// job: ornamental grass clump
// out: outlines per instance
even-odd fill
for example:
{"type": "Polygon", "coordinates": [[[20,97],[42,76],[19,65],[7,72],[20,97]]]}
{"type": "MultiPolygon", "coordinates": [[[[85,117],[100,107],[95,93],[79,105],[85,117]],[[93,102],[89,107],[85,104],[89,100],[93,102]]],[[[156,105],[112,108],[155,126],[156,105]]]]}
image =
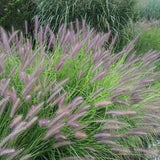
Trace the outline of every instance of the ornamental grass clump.
{"type": "Polygon", "coordinates": [[[159,154],[157,150],[148,149],[148,146],[153,144],[155,137],[159,135],[159,89],[155,83],[159,78],[159,72],[154,72],[156,60],[160,58],[160,52],[149,52],[142,57],[136,57],[132,52],[134,41],[132,42],[119,53],[112,55],[112,49],[116,39],[110,37],[111,32],[101,34],[97,33],[93,30],[87,30],[84,22],[81,29],[77,20],[76,32],[71,24],[69,30],[63,24],[55,36],[48,26],[46,28],[38,27],[38,20],[36,17],[35,24],[35,42],[30,38],[24,38],[23,34],[13,30],[11,33],[7,34],[3,28],[0,29],[0,120],[0,158],[3,160],[27,160],[25,159],[43,160],[100,159],[98,160],[111,159],[140,159],[145,158],[146,154],[153,157],[159,154]],[[104,42],[110,41],[108,39],[113,39],[107,51],[104,48],[104,42]]]}

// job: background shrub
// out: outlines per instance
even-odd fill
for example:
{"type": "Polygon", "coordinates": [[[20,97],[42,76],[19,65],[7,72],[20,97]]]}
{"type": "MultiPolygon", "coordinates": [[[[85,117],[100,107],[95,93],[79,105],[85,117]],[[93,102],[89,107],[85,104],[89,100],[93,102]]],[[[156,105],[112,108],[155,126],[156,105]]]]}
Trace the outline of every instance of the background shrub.
{"type": "Polygon", "coordinates": [[[19,29],[23,31],[24,31],[24,21],[27,20],[30,25],[32,24],[31,21],[33,16],[33,12],[35,5],[33,1],[31,0],[1,0],[0,3],[0,26],[3,26],[6,30],[10,31],[12,26],[16,27],[15,28],[15,29],[19,29]]]}
{"type": "Polygon", "coordinates": [[[80,0],[82,1],[76,0],[69,0],[71,1],[65,0],[45,0],[47,1],[40,0],[37,4],[37,9],[36,14],[39,15],[41,25],[44,25],[49,24],[52,29],[56,30],[60,27],[62,23],[67,23],[67,24],[72,21],[74,24],[76,19],[81,20],[79,21],[86,20],[87,24],[99,31],[107,32],[110,29],[116,31],[121,29],[127,23],[129,18],[132,17],[134,8],[135,0],[124,0],[120,1],[114,0],[80,0]]]}

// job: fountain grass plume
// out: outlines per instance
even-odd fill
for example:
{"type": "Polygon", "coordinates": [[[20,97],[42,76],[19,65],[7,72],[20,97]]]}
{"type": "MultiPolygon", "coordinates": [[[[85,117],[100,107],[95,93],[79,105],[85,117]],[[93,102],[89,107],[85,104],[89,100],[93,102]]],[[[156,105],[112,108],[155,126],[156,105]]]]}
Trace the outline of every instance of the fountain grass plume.
{"type": "Polygon", "coordinates": [[[125,159],[133,157],[139,159],[149,153],[154,155],[159,153],[147,149],[147,146],[154,141],[154,137],[159,135],[159,91],[159,87],[155,84],[159,79],[160,73],[155,71],[154,64],[160,56],[160,52],[149,52],[143,57],[136,57],[132,51],[135,40],[133,41],[119,53],[112,55],[112,49],[116,38],[110,38],[110,33],[97,33],[93,30],[87,30],[84,21],[81,29],[78,25],[75,32],[72,26],[68,28],[63,24],[56,36],[49,27],[43,28],[38,26],[38,18],[36,18],[35,25],[34,38],[24,38],[23,34],[13,30],[11,33],[7,34],[3,28],[0,29],[0,111],[0,126],[1,130],[0,137],[0,156],[2,160],[6,159],[10,160],[17,159],[54,159],[109,159],[113,158],[120,159],[125,159]],[[113,40],[111,44],[106,51],[103,44],[111,39],[113,40]]]}

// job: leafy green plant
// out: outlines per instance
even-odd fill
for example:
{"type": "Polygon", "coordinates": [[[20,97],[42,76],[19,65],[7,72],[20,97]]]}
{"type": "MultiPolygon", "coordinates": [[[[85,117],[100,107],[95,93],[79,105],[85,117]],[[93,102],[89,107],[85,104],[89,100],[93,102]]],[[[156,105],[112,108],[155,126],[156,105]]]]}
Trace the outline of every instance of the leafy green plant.
{"type": "Polygon", "coordinates": [[[124,0],[120,1],[114,0],[80,0],[82,1],[76,0],[69,0],[71,1],[65,0],[47,0],[45,1],[42,0],[38,1],[37,6],[36,15],[39,15],[41,25],[45,25],[49,24],[52,29],[57,31],[59,27],[60,27],[62,23],[67,23],[68,25],[70,21],[75,23],[77,18],[80,21],[85,20],[88,25],[95,28],[97,31],[101,31],[106,32],[111,29],[112,30],[117,31],[121,29],[127,23],[129,18],[132,17],[135,0],[124,0]]]}
{"type": "Polygon", "coordinates": [[[7,160],[18,159],[22,160],[29,159],[54,160],[65,159],[97,159],[101,160],[108,159],[140,159],[148,153],[153,156],[157,155],[159,151],[154,151],[147,149],[148,144],[152,144],[155,136],[159,135],[159,88],[155,83],[159,78],[159,72],[154,72],[154,64],[160,56],[160,53],[154,52],[148,53],[142,57],[137,57],[133,54],[129,55],[133,47],[134,41],[116,55],[112,54],[113,46],[116,38],[112,38],[112,42],[107,51],[104,49],[103,44],[108,41],[111,33],[100,34],[92,30],[87,30],[84,22],[82,29],[77,24],[75,33],[72,23],[69,30],[63,24],[56,35],[54,34],[49,27],[43,28],[38,26],[38,19],[36,19],[34,32],[36,43],[34,50],[32,47],[32,43],[30,39],[25,39],[15,31],[7,35],[3,28],[1,28],[0,41],[0,118],[0,155],[2,160],[7,160]]]}

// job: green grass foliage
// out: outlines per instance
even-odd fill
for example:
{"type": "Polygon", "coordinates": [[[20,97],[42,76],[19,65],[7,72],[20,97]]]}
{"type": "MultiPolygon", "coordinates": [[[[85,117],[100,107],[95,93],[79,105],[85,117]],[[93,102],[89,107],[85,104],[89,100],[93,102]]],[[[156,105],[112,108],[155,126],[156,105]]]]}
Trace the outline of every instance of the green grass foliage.
{"type": "Polygon", "coordinates": [[[132,17],[134,8],[135,0],[123,0],[119,1],[115,0],[80,0],[82,1],[76,0],[69,0],[71,1],[65,0],[45,0],[47,1],[40,0],[37,4],[37,9],[36,14],[39,15],[41,25],[44,25],[49,24],[50,26],[53,30],[57,30],[61,25],[63,23],[75,22],[77,18],[80,21],[84,20],[86,21],[88,25],[95,28],[96,30],[105,32],[109,30],[110,29],[116,31],[121,29],[127,23],[129,18],[132,17]]]}

